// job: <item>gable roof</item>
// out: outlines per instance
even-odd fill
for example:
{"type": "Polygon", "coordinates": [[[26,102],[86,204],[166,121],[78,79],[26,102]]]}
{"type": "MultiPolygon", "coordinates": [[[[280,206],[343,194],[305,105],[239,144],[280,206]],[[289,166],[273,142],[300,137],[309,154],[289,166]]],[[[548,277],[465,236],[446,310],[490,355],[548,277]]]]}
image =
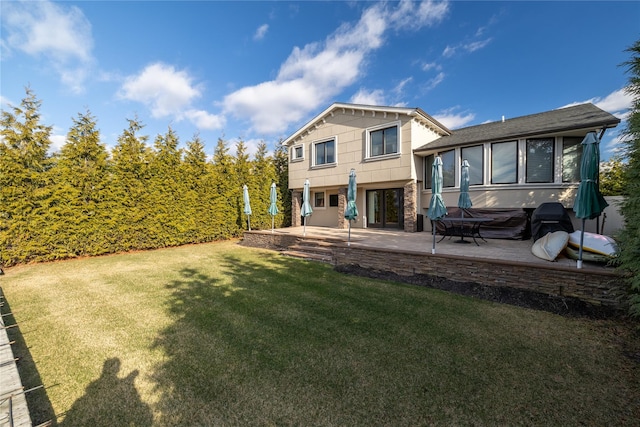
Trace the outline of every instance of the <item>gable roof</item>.
{"type": "Polygon", "coordinates": [[[620,123],[620,119],[590,103],[573,106],[497,122],[493,122],[459,129],[452,131],[450,135],[439,138],[414,150],[415,153],[431,151],[438,149],[455,147],[469,144],[520,138],[529,136],[540,135],[590,128],[595,129],[615,127],[620,123]]]}
{"type": "Polygon", "coordinates": [[[359,104],[343,103],[334,103],[316,116],[294,133],[283,141],[282,145],[288,146],[301,137],[307,132],[324,123],[328,116],[333,116],[336,111],[350,112],[353,114],[371,114],[374,118],[376,114],[391,115],[397,116],[402,115],[412,116],[416,120],[430,128],[440,135],[450,135],[451,131],[432,117],[419,108],[394,107],[386,106],[376,106],[359,104]]]}

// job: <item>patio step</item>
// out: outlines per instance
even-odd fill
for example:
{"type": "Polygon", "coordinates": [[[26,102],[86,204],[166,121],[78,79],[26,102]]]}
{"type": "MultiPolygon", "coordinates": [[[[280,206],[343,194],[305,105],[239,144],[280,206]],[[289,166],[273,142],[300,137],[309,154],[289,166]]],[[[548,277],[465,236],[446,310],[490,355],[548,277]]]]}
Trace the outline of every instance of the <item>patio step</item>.
{"type": "Polygon", "coordinates": [[[282,252],[283,255],[331,263],[333,262],[333,251],[331,247],[332,245],[324,242],[305,239],[306,240],[298,240],[298,242],[282,252]]]}

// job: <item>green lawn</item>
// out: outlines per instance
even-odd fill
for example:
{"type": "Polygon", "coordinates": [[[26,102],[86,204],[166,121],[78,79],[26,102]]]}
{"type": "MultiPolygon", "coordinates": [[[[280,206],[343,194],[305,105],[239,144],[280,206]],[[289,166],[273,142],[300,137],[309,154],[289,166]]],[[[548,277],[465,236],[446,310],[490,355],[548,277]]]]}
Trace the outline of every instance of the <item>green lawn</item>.
{"type": "Polygon", "coordinates": [[[626,355],[634,335],[630,326],[618,322],[570,318],[458,296],[431,289],[344,275],[333,271],[329,265],[283,257],[273,252],[241,247],[234,241],[10,268],[0,282],[20,329],[18,338],[24,358],[21,364],[27,388],[40,381],[48,388],[29,397],[36,424],[54,416],[64,426],[183,425],[414,426],[421,425],[636,425],[640,415],[639,365],[626,355]]]}

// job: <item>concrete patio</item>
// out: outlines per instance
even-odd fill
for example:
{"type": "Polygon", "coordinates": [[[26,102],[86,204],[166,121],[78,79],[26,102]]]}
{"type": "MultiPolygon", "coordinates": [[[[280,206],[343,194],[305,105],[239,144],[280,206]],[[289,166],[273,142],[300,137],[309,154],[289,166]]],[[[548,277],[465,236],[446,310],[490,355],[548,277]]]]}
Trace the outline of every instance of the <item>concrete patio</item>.
{"type": "MultiPolygon", "coordinates": [[[[624,308],[625,285],[621,275],[615,268],[602,264],[584,262],[583,268],[577,269],[577,262],[562,255],[552,262],[538,258],[531,253],[532,240],[514,240],[496,239],[478,240],[478,246],[472,240],[468,243],[458,243],[459,237],[446,237],[436,245],[436,253],[432,255],[433,237],[430,232],[409,233],[402,231],[352,228],[350,242],[348,229],[308,226],[266,230],[245,232],[242,244],[246,246],[265,248],[279,251],[285,255],[301,256],[328,262],[339,268],[352,266],[373,271],[388,272],[421,280],[420,277],[435,276],[458,282],[474,283],[485,286],[523,290],[556,297],[577,299],[593,306],[608,307],[616,310],[624,308]]],[[[442,236],[436,235],[436,241],[440,240],[442,236]]]]}
{"type": "MultiPolygon", "coordinates": [[[[442,241],[438,242],[443,236],[436,234],[436,254],[453,255],[499,261],[506,261],[538,265],[544,268],[559,268],[571,270],[577,270],[576,261],[568,258],[561,254],[554,262],[547,261],[534,256],[531,251],[533,240],[528,240],[482,239],[476,239],[479,245],[475,244],[471,238],[466,237],[465,241],[470,243],[458,243],[459,237],[445,237],[442,241]]],[[[399,230],[394,230],[351,228],[351,246],[417,252],[431,255],[433,244],[433,237],[431,232],[423,232],[409,233],[399,230]]],[[[325,227],[306,226],[306,237],[347,244],[349,230],[325,227]]],[[[613,268],[604,264],[583,262],[583,270],[605,272],[613,272],[613,268]]],[[[275,229],[273,233],[293,235],[302,237],[305,233],[304,226],[275,229]]]]}

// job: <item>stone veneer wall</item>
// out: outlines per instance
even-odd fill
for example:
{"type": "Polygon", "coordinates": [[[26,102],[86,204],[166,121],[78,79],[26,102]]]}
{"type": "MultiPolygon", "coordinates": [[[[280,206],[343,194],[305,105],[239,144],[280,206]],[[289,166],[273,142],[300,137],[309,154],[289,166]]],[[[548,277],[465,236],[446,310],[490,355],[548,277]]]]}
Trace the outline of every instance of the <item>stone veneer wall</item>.
{"type": "MultiPolygon", "coordinates": [[[[390,251],[381,249],[347,246],[341,241],[332,246],[335,266],[352,265],[382,271],[387,271],[406,276],[417,275],[432,275],[462,282],[472,282],[490,286],[507,287],[532,291],[555,296],[574,297],[591,304],[621,309],[623,305],[624,286],[620,277],[615,271],[571,270],[560,267],[550,266],[543,268],[537,265],[499,260],[490,260],[443,254],[430,254],[408,251],[390,251]]],[[[284,250],[301,240],[299,236],[256,231],[244,233],[243,245],[278,250],[284,250]]]]}
{"type": "Polygon", "coordinates": [[[415,181],[411,181],[404,186],[404,232],[417,232],[417,185],[415,181]]]}

